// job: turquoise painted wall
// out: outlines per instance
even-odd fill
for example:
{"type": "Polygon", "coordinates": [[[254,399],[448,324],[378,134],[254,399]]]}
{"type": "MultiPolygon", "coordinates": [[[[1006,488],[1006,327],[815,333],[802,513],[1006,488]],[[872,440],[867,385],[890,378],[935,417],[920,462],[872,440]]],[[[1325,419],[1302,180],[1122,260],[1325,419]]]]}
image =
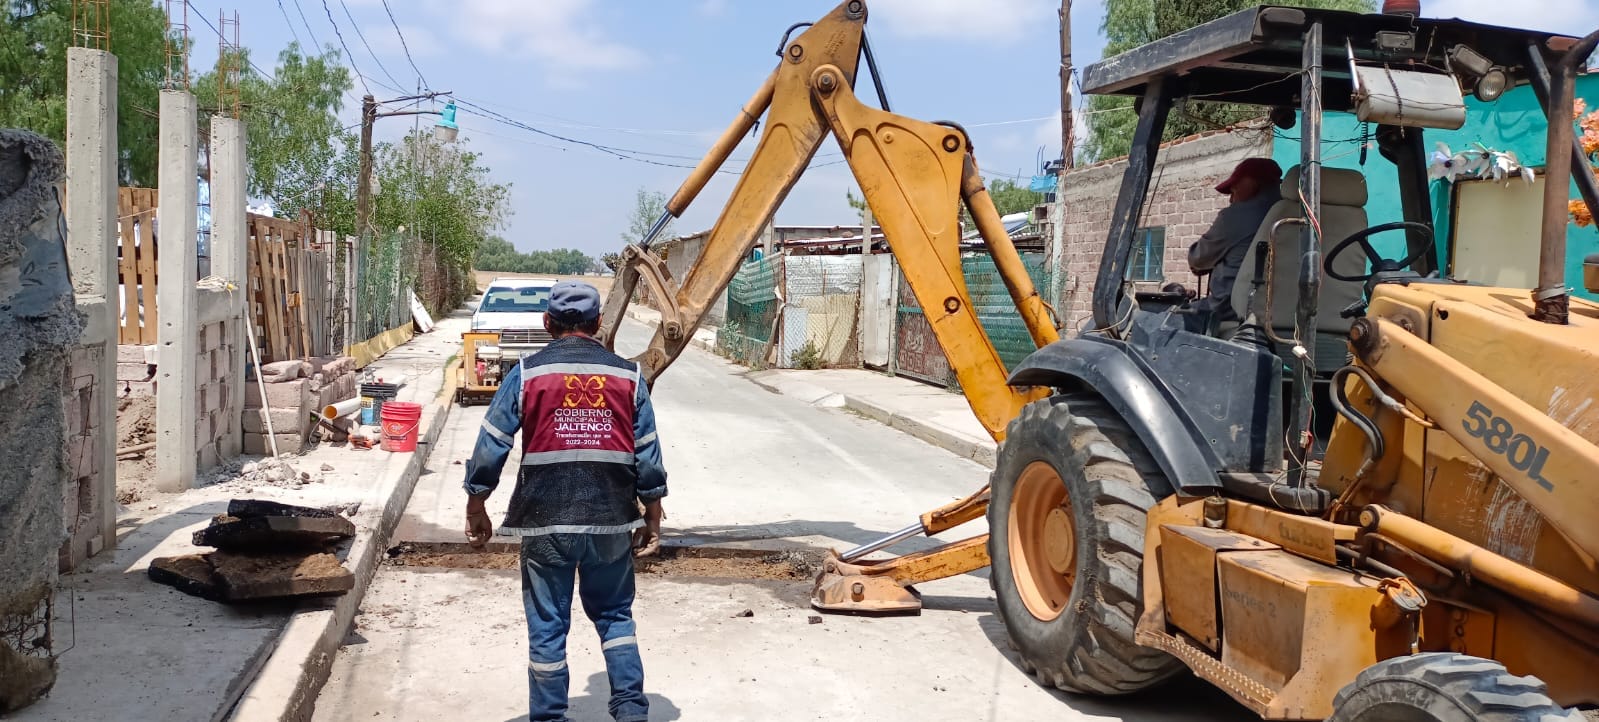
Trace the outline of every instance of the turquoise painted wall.
{"type": "MultiPolygon", "coordinates": [[[[1546,158],[1545,132],[1547,125],[1531,87],[1523,86],[1503,94],[1495,103],[1483,103],[1468,97],[1468,121],[1457,131],[1428,130],[1425,135],[1429,152],[1441,141],[1457,152],[1479,142],[1493,150],[1514,152],[1524,165],[1541,168],[1546,158]]],[[[1325,115],[1323,131],[1324,166],[1360,170],[1366,174],[1370,198],[1366,207],[1370,225],[1403,220],[1396,170],[1373,146],[1368,152],[1364,168],[1360,163],[1360,138],[1363,126],[1350,114],[1337,113],[1325,115]]],[[[1568,227],[1568,253],[1567,282],[1580,296],[1599,301],[1599,297],[1582,289],[1581,261],[1587,254],[1599,252],[1599,228],[1580,228],[1573,224],[1568,227]]],[[[1440,257],[1446,257],[1450,209],[1452,205],[1452,185],[1444,181],[1433,181],[1431,190],[1435,219],[1439,232],[1440,257]]],[[[1299,162],[1300,144],[1294,130],[1280,131],[1272,156],[1286,169],[1299,162]]],[[[1589,109],[1599,109],[1599,75],[1587,75],[1578,78],[1577,95],[1587,101],[1589,109]]],[[[1399,232],[1379,235],[1372,240],[1380,252],[1395,258],[1403,255],[1403,234],[1399,232]]],[[[1572,199],[1579,197],[1574,184],[1569,192],[1572,199]]]]}

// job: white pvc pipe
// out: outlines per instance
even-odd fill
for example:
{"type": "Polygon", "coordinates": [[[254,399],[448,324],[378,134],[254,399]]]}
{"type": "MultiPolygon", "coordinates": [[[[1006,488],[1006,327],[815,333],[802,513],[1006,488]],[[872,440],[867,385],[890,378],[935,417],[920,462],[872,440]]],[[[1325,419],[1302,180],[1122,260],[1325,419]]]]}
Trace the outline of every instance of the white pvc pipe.
{"type": "Polygon", "coordinates": [[[358,396],[350,399],[325,406],[322,412],[323,419],[330,421],[350,415],[360,410],[361,406],[361,400],[358,396]]]}

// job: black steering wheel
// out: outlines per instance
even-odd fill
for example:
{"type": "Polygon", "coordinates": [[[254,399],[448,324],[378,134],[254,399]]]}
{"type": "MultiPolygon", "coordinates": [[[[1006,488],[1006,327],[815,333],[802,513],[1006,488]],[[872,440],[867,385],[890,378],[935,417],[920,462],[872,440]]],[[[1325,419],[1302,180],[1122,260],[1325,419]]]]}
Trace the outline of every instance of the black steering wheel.
{"type": "Polygon", "coordinates": [[[1348,282],[1365,282],[1380,272],[1396,271],[1410,266],[1423,257],[1432,249],[1434,236],[1431,228],[1422,222],[1400,221],[1369,227],[1350,236],[1337,244],[1327,252],[1323,265],[1326,275],[1338,280],[1348,282]],[[1371,236],[1397,230],[1415,230],[1424,234],[1427,242],[1400,261],[1393,261],[1383,258],[1368,241],[1371,236]],[[1346,249],[1357,242],[1370,263],[1372,272],[1361,276],[1345,276],[1334,270],[1334,260],[1346,249]]]}

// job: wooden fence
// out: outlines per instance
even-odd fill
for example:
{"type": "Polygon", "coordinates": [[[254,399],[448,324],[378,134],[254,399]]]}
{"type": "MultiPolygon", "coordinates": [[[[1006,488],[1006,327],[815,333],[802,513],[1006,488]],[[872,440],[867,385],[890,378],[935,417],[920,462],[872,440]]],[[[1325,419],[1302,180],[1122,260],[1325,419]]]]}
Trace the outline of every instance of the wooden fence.
{"type": "Polygon", "coordinates": [[[119,191],[119,261],[118,270],[121,287],[121,318],[119,344],[149,345],[157,343],[156,275],[157,271],[155,228],[157,193],[155,189],[122,187],[119,191]]]}
{"type": "Polygon", "coordinates": [[[249,240],[249,282],[248,305],[261,354],[267,362],[331,354],[332,279],[331,244],[323,244],[327,234],[283,219],[250,214],[248,218],[249,240]]]}
{"type": "MultiPolygon", "coordinates": [[[[246,304],[263,362],[333,354],[334,287],[331,234],[295,222],[248,213],[248,255],[246,304]]],[[[119,227],[120,233],[119,272],[123,310],[118,342],[144,345],[157,343],[157,242],[155,227],[157,196],[155,189],[121,188],[120,193],[119,227]]]]}

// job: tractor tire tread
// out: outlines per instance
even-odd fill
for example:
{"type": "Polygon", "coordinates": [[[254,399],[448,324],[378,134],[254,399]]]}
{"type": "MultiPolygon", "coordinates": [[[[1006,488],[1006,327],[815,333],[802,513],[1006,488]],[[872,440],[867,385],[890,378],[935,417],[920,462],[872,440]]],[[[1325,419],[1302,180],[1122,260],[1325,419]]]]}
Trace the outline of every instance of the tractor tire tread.
{"type": "MultiPolygon", "coordinates": [[[[1018,639],[1013,616],[1020,614],[1037,623],[1022,606],[1008,611],[1003,602],[999,608],[1022,668],[1047,684],[1068,692],[1108,695],[1128,694],[1152,687],[1179,672],[1182,663],[1167,653],[1138,645],[1133,636],[1141,606],[1144,525],[1147,514],[1157,501],[1152,489],[1163,494],[1170,490],[1164,475],[1126,423],[1097,395],[1080,393],[1061,395],[1027,405],[1013,423],[998,451],[997,482],[1008,453],[1019,444],[1049,444],[1068,451],[1055,459],[1081,471],[1076,488],[1067,480],[1073,507],[1087,507],[1078,515],[1094,528],[1077,532],[1080,542],[1095,547],[1090,568],[1080,568],[1070,605],[1056,621],[1077,625],[1068,648],[1042,654],[1025,640],[1018,639]]],[[[999,576],[1012,573],[997,567],[990,573],[990,586],[1000,594],[999,576]]],[[[1001,512],[997,505],[991,507],[990,529],[996,528],[993,516],[1001,512]]],[[[997,535],[991,543],[991,556],[1002,541],[997,535]]]]}
{"type": "Polygon", "coordinates": [[[1433,716],[1440,722],[1582,722],[1582,713],[1559,706],[1548,695],[1544,683],[1536,678],[1510,674],[1500,662],[1454,653],[1422,653],[1378,662],[1362,672],[1335,696],[1333,717],[1328,722],[1363,722],[1382,718],[1362,715],[1378,705],[1391,704],[1396,700],[1425,701],[1429,710],[1442,710],[1433,716]]]}

